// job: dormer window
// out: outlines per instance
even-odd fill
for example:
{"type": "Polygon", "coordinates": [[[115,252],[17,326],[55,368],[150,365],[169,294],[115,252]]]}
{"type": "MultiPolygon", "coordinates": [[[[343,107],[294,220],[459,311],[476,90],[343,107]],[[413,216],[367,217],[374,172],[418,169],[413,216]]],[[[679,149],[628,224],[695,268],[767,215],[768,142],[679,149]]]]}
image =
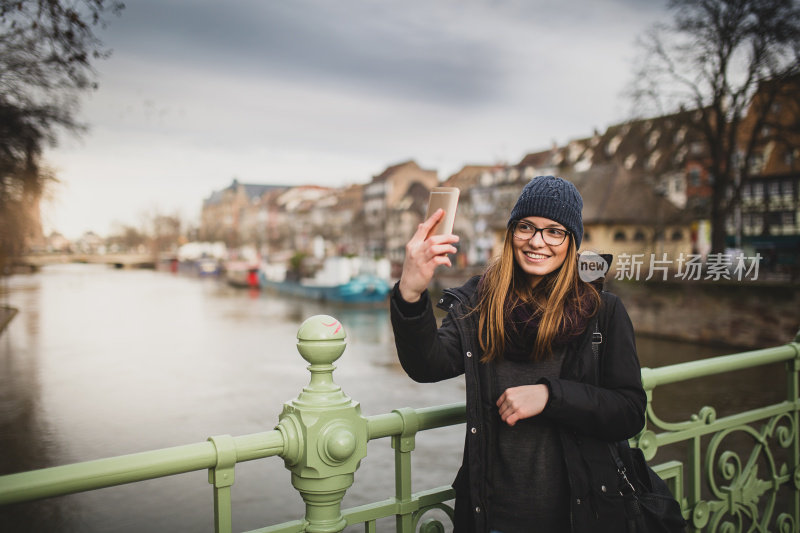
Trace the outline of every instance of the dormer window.
{"type": "Polygon", "coordinates": [[[584,152],[579,161],[575,163],[575,170],[579,172],[583,172],[588,170],[592,167],[593,149],[589,149],[584,152]]]}
{"type": "Polygon", "coordinates": [[[674,160],[675,164],[682,164],[684,161],[688,150],[687,150],[686,146],[681,146],[679,150],[675,153],[674,160]]]}
{"type": "Polygon", "coordinates": [[[648,159],[647,165],[648,169],[653,170],[656,166],[661,155],[660,150],[657,150],[652,153],[648,159]]]}
{"type": "Polygon", "coordinates": [[[674,142],[675,144],[679,144],[683,142],[685,138],[687,131],[687,130],[686,126],[682,126],[675,134],[674,138],[674,142]]]}
{"type": "Polygon", "coordinates": [[[656,129],[652,131],[648,137],[647,145],[649,149],[653,149],[656,145],[662,133],[658,130],[656,129]]]}
{"type": "Polygon", "coordinates": [[[635,154],[631,154],[625,158],[624,163],[624,167],[628,170],[632,169],[636,162],[637,158],[635,154]]]}
{"type": "Polygon", "coordinates": [[[612,156],[615,154],[622,140],[622,136],[618,134],[611,139],[608,143],[606,147],[606,151],[607,155],[612,156]]]}
{"type": "Polygon", "coordinates": [[[584,147],[578,143],[574,142],[569,144],[569,162],[575,162],[583,151],[584,147]]]}

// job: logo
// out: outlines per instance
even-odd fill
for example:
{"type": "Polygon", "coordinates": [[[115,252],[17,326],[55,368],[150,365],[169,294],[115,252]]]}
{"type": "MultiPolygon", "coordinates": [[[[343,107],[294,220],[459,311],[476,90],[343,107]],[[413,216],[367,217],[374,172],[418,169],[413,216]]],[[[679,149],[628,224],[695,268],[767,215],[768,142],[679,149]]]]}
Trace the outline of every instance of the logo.
{"type": "Polygon", "coordinates": [[[588,283],[592,282],[605,276],[610,266],[604,258],[595,252],[588,251],[580,253],[578,260],[578,273],[581,280],[588,283]]]}

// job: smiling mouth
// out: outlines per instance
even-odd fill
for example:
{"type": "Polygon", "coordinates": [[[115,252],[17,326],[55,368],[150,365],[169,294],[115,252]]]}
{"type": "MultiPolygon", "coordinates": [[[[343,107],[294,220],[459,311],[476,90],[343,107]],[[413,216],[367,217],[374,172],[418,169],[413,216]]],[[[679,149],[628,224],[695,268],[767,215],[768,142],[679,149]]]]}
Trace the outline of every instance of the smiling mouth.
{"type": "Polygon", "coordinates": [[[531,259],[536,260],[543,260],[548,258],[548,256],[536,253],[530,252],[523,252],[525,256],[531,259]]]}

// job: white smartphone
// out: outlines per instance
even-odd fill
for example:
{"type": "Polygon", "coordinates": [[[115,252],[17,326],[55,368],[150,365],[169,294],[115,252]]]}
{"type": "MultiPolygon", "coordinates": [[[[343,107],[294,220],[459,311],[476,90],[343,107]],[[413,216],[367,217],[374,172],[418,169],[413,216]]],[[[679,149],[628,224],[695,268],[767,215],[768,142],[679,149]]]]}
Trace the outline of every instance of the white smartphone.
{"type": "Polygon", "coordinates": [[[439,222],[431,231],[428,235],[448,234],[452,234],[460,189],[453,187],[435,187],[431,189],[427,211],[425,219],[429,218],[435,213],[437,209],[442,208],[445,212],[444,216],[439,222]]]}

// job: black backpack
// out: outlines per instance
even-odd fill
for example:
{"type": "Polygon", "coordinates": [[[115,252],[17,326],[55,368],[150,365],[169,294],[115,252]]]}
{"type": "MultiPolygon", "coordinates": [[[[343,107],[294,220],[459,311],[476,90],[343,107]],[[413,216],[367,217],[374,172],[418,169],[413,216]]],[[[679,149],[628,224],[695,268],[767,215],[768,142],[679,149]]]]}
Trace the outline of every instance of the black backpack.
{"type": "MultiPolygon", "coordinates": [[[[680,506],[670,491],[668,486],[647,463],[642,451],[637,448],[631,448],[627,440],[608,444],[610,460],[615,463],[618,480],[618,492],[608,497],[615,500],[607,502],[612,505],[618,504],[620,495],[623,499],[628,533],[682,533],[686,531],[687,523],[683,517],[680,506]]],[[[602,304],[600,311],[593,321],[594,329],[592,336],[592,351],[594,356],[596,383],[600,382],[601,348],[603,337],[599,324],[603,309],[602,304]]],[[[592,283],[602,293],[604,276],[592,283]]],[[[612,255],[601,254],[610,268],[612,255]]],[[[602,499],[605,494],[599,494],[602,499]]]]}

